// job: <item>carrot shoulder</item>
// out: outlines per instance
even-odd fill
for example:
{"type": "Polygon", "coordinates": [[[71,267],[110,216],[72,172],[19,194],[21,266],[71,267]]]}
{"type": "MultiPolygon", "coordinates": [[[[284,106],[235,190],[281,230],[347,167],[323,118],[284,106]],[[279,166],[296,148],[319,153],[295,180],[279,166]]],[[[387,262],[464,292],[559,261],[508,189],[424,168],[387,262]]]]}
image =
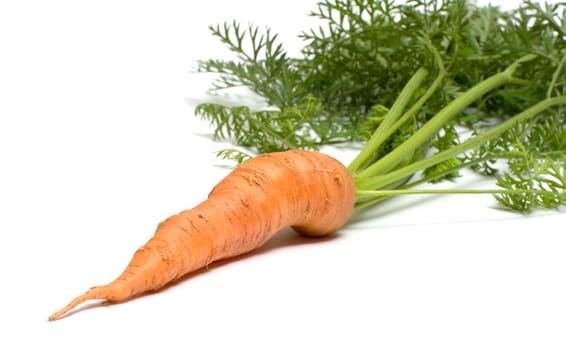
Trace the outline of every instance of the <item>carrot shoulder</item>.
{"type": "Polygon", "coordinates": [[[345,224],[352,214],[355,198],[355,188],[351,175],[343,165],[333,158],[318,152],[296,150],[265,154],[251,159],[235,169],[215,186],[205,201],[193,208],[172,216],[159,224],[154,235],[145,245],[138,249],[122,274],[108,285],[93,287],[59,311],[50,316],[48,320],[55,320],[78,305],[89,299],[104,299],[111,302],[121,302],[149,291],[154,291],[191,272],[202,268],[214,261],[243,254],[261,246],[280,230],[290,226],[300,233],[309,236],[322,236],[333,232],[345,224]]]}

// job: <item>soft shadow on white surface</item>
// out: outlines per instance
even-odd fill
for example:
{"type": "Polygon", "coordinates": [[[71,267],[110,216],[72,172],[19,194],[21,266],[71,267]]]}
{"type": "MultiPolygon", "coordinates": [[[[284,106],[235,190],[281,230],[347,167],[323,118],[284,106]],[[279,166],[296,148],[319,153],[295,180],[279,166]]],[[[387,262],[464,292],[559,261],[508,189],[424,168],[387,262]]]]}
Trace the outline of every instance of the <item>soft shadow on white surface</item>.
{"type": "Polygon", "coordinates": [[[78,306],[61,317],[57,322],[74,316],[77,314],[90,311],[102,307],[107,308],[130,302],[150,296],[156,296],[161,293],[163,298],[167,297],[167,290],[176,288],[195,279],[206,275],[212,273],[216,270],[222,269],[226,266],[242,261],[260,257],[260,256],[272,253],[277,250],[295,249],[300,246],[315,245],[323,246],[325,244],[335,241],[340,238],[340,234],[336,233],[321,237],[308,237],[300,235],[290,228],[287,228],[277,233],[265,244],[261,247],[251,252],[239,256],[221,260],[212,263],[206,267],[188,274],[156,291],[146,293],[126,301],[117,303],[109,302],[101,300],[90,300],[78,306]]]}

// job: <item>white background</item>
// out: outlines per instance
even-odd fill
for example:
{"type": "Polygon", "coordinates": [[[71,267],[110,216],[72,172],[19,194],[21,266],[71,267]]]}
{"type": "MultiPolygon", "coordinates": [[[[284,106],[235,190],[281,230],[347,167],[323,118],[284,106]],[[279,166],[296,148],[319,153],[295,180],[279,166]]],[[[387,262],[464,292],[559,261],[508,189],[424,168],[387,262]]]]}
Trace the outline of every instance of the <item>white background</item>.
{"type": "MultiPolygon", "coordinates": [[[[196,103],[206,100],[211,77],[192,74],[195,58],[228,57],[225,48],[208,33],[207,25],[233,20],[272,26],[292,53],[302,46],[295,36],[310,26],[307,14],[316,1],[244,1],[219,0],[213,1],[4,1],[0,7],[0,224],[1,236],[0,349],[115,349],[119,348],[214,349],[566,349],[566,237],[563,212],[551,211],[525,216],[499,210],[490,196],[410,197],[393,199],[329,238],[312,241],[285,230],[258,252],[213,266],[161,292],[109,307],[93,302],[57,322],[48,322],[46,317],[92,285],[108,283],[121,272],[135,250],[150,237],[159,221],[204,199],[214,184],[228,172],[231,164],[216,159],[213,152],[225,146],[210,140],[210,129],[192,114],[196,103]]],[[[448,185],[464,188],[491,187],[490,183],[472,176],[448,185]]],[[[354,153],[327,149],[346,163],[354,153]]]]}

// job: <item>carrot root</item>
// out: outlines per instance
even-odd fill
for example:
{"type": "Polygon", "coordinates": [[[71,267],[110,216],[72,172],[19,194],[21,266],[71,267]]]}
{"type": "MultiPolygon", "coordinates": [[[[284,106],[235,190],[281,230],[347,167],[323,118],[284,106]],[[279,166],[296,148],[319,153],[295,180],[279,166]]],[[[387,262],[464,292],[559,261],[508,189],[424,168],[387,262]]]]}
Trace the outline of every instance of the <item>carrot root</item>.
{"type": "Polygon", "coordinates": [[[191,272],[208,266],[211,262],[239,255],[260,247],[276,233],[290,226],[300,233],[310,236],[320,236],[334,232],[346,223],[352,214],[355,198],[355,185],[349,172],[340,162],[321,153],[309,151],[286,151],[266,154],[253,158],[235,169],[218,184],[213,189],[206,200],[192,209],[183,211],[170,217],[159,224],[153,237],[137,251],[123,273],[110,284],[92,288],[49,317],[50,321],[56,320],[79,304],[91,299],[103,299],[113,302],[120,302],[149,291],[154,291],[191,272]]]}

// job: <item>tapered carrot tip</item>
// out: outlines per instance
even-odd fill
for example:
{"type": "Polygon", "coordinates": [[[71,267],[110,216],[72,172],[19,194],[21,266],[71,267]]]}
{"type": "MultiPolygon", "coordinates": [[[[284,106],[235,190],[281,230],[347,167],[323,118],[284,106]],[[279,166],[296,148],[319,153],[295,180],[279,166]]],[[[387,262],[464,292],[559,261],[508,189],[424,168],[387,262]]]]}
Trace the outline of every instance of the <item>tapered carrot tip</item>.
{"type": "Polygon", "coordinates": [[[72,300],[69,304],[53,314],[48,318],[49,321],[53,321],[58,319],[65,314],[80,304],[88,300],[97,299],[107,299],[104,297],[105,293],[106,285],[101,287],[94,287],[90,289],[84,294],[79,296],[72,300]]]}

